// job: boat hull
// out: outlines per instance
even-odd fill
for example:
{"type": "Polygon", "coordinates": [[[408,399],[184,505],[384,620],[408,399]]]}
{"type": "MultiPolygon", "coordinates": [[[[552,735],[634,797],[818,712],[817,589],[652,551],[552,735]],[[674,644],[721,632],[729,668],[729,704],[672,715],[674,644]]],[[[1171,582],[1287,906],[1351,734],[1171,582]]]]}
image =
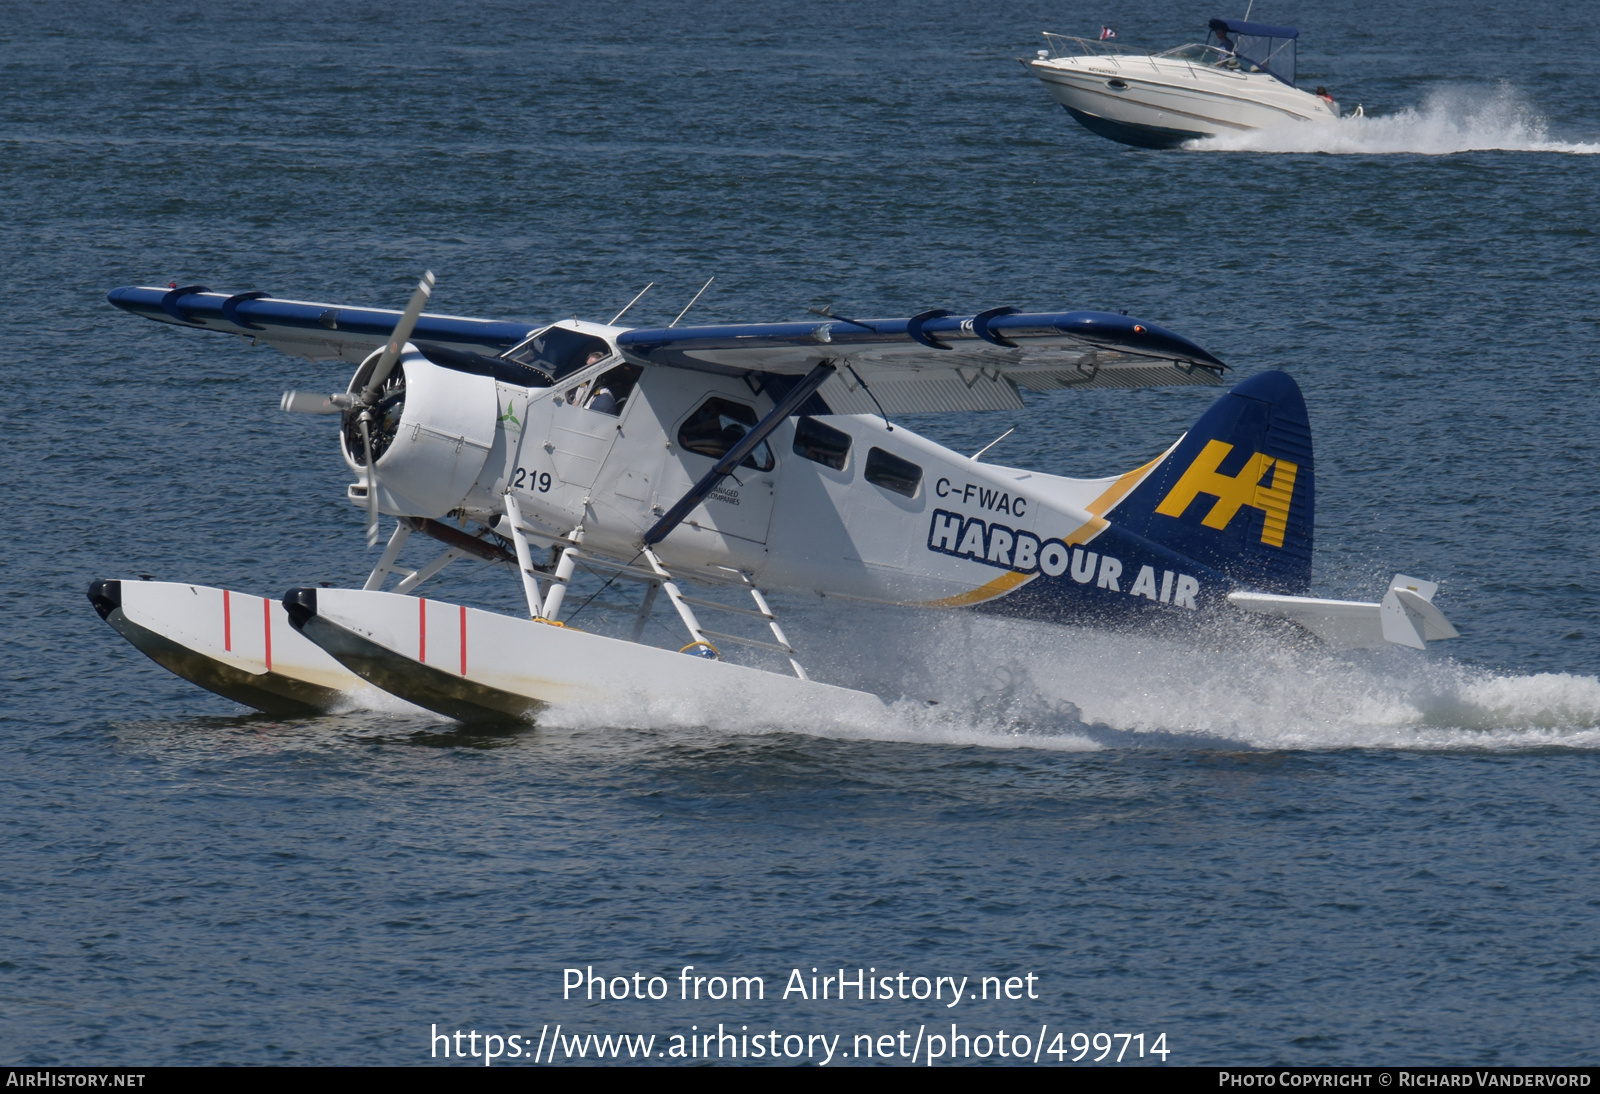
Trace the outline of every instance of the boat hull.
{"type": "Polygon", "coordinates": [[[1098,135],[1114,141],[1135,147],[1155,149],[1165,149],[1177,147],[1187,141],[1201,138],[1211,135],[1201,131],[1175,129],[1158,126],[1129,123],[1106,117],[1097,116],[1063,104],[1068,113],[1085,128],[1098,135]]]}
{"type": "Polygon", "coordinates": [[[356,692],[369,691],[366,683],[292,629],[281,603],[231,590],[169,582],[98,580],[91,585],[88,596],[102,618],[137,649],[174,674],[205,689],[265,713],[283,717],[310,716],[348,705],[356,692]]]}
{"type": "Polygon", "coordinates": [[[528,718],[551,704],[591,706],[688,703],[728,711],[758,696],[762,709],[811,710],[819,716],[876,717],[885,711],[884,701],[875,695],[518,618],[422,598],[375,591],[336,589],[295,589],[283,598],[291,622],[304,636],[368,682],[417,705],[466,723],[528,718]]]}

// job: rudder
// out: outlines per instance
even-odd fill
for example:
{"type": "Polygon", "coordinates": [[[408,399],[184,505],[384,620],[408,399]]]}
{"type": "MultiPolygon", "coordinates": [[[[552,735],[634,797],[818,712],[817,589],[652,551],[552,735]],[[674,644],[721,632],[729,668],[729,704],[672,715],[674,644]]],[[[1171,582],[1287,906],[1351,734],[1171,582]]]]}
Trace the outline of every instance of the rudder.
{"type": "Polygon", "coordinates": [[[1248,586],[1276,593],[1302,594],[1310,588],[1313,544],[1314,472],[1311,434],[1304,399],[1295,381],[1283,372],[1266,372],[1245,380],[1213,404],[1155,470],[1106,515],[1115,524],[1199,562],[1248,586]]]}

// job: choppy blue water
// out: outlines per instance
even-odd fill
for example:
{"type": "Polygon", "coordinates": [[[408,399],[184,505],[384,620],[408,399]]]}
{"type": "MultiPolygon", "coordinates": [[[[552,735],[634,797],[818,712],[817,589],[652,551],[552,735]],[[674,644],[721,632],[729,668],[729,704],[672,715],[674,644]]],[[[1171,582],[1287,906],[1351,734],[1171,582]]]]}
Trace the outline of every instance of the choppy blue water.
{"type": "MultiPolygon", "coordinates": [[[[20,1063],[413,1062],[428,1059],[430,1028],[682,1034],[721,1023],[845,1037],[930,1028],[1166,1032],[1173,1062],[1593,1062],[1600,1039],[1600,595],[1596,364],[1600,121],[1592,70],[1600,33],[1587,3],[1255,3],[1255,18],[1301,26],[1301,74],[1369,115],[1319,143],[1288,135],[1162,154],[1130,150],[1086,134],[1016,62],[1046,29],[1174,46],[1220,11],[1187,5],[735,4],[46,4],[11,0],[0,32],[0,339],[6,532],[0,560],[0,1058],[20,1063]],[[1248,636],[1204,644],[790,602],[789,621],[820,677],[941,699],[868,726],[779,709],[556,711],[537,729],[482,735],[416,714],[375,711],[294,723],[256,717],[167,675],[110,632],[82,596],[91,578],[142,574],[269,592],[312,581],[358,582],[370,564],[329,423],[278,414],[281,389],[343,384],[343,370],[133,319],[103,303],[114,285],[189,283],[397,307],[424,266],[440,272],[439,309],[469,316],[606,318],[653,279],[635,322],[665,323],[713,273],[698,320],[792,319],[814,304],[892,316],[927,307],[1124,308],[1195,338],[1246,374],[1285,367],[1305,388],[1318,448],[1318,589],[1371,598],[1396,570],[1433,578],[1463,638],[1421,654],[1314,655],[1248,636]],[[777,999],[793,967],[1037,977],[1037,1000],[971,1004],[777,999]],[[562,968],[624,973],[766,976],[765,1003],[563,1003],[562,968]]],[[[964,449],[1017,425],[994,459],[1073,475],[1120,472],[1162,450],[1212,398],[1192,390],[1033,394],[1026,415],[927,418],[917,428],[964,449]]],[[[438,595],[512,607],[504,574],[448,573],[438,595]]]]}

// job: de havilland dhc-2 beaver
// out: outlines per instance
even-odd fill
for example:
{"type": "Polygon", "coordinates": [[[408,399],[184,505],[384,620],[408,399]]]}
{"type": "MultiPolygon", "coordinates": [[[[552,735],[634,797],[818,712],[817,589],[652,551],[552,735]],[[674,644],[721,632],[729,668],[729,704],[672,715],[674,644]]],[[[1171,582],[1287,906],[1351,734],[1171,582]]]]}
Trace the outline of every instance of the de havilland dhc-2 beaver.
{"type": "Polygon", "coordinates": [[[1105,312],[1026,313],[1002,306],[964,317],[935,309],[900,319],[851,319],[822,308],[810,322],[635,328],[574,320],[537,324],[423,314],[434,280],[426,275],[404,313],[209,291],[205,286],[117,288],[109,302],[150,320],[248,338],[312,360],[342,360],[359,366],[343,393],[284,395],[284,410],[341,415],[349,500],[367,510],[369,543],[376,543],[379,513],[397,518],[392,536],[363,588],[293,588],[276,600],[238,591],[151,580],[95,580],[88,595],[103,619],[160,665],[201,686],[267,713],[297,716],[358,704],[371,686],[460,721],[513,718],[633,692],[645,700],[744,694],[875,711],[883,698],[810,680],[764,593],[777,591],[928,608],[962,608],[1040,622],[1156,625],[1255,613],[1341,648],[1408,645],[1457,635],[1432,602],[1436,584],[1397,575],[1378,603],[1311,598],[1314,474],[1308,414],[1297,384],[1281,371],[1257,373],[1223,394],[1175,444],[1145,465],[1108,479],[1074,479],[990,463],[949,450],[892,421],[899,414],[1025,408],[1018,390],[1220,384],[1228,366],[1192,342],[1151,323],[1105,312]],[[422,582],[463,556],[500,563],[519,577],[527,617],[513,617],[416,595],[422,582]],[[562,625],[569,581],[581,571],[640,589],[631,641],[562,625]],[[663,649],[639,641],[663,592],[687,639],[663,649]],[[441,554],[413,571],[397,565],[403,544],[418,532],[439,542],[441,554]],[[722,661],[720,648],[752,647],[784,671],[722,661]]]}

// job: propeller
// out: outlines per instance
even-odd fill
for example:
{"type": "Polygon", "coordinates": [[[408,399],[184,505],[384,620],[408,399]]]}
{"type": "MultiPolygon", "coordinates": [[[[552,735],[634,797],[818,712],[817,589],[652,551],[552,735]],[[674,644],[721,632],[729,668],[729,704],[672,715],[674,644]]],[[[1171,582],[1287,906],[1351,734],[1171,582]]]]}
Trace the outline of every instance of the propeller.
{"type": "Polygon", "coordinates": [[[432,271],[426,271],[419,283],[366,383],[359,392],[348,392],[322,396],[296,391],[285,392],[280,403],[282,411],[320,415],[357,411],[357,422],[363,445],[367,483],[367,539],[369,547],[376,544],[378,537],[378,504],[376,490],[376,475],[372,444],[374,413],[384,385],[397,362],[431,294],[436,281],[432,271]]]}
{"type": "Polygon", "coordinates": [[[376,545],[379,533],[378,524],[378,505],[376,493],[376,482],[375,463],[371,440],[371,408],[364,408],[358,418],[358,422],[363,444],[367,483],[367,523],[366,532],[367,544],[369,548],[376,545]]]}
{"type": "Polygon", "coordinates": [[[280,407],[285,412],[318,415],[340,413],[352,405],[353,399],[347,392],[326,396],[320,396],[298,391],[288,391],[283,394],[280,407]]]}
{"type": "Polygon", "coordinates": [[[435,279],[433,272],[427,270],[419,283],[380,358],[371,378],[361,393],[361,400],[369,407],[376,403],[377,395],[399,358],[404,345],[410,336],[434,287],[435,279]]]}

